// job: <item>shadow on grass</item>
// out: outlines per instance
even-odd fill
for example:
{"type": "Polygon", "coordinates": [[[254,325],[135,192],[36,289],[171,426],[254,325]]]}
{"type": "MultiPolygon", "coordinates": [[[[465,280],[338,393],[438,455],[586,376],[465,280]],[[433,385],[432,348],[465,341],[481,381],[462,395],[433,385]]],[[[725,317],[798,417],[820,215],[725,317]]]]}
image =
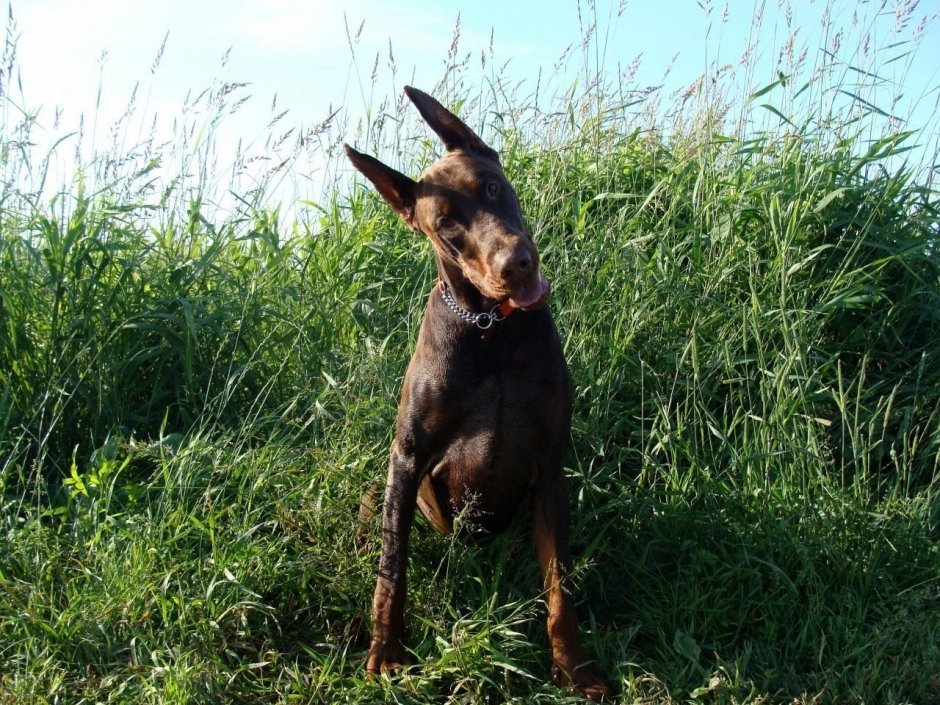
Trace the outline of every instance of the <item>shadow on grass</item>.
{"type": "Polygon", "coordinates": [[[852,500],[845,491],[817,492],[810,501],[762,494],[744,495],[716,486],[681,497],[661,497],[639,489],[595,515],[576,514],[576,554],[594,564],[585,574],[582,592],[596,630],[589,647],[612,675],[618,668],[627,690],[637,673],[665,685],[675,699],[724,693],[731,698],[748,698],[758,693],[789,702],[819,695],[826,701],[936,702],[940,695],[940,650],[937,646],[937,548],[929,536],[930,504],[876,513],[852,500]]]}

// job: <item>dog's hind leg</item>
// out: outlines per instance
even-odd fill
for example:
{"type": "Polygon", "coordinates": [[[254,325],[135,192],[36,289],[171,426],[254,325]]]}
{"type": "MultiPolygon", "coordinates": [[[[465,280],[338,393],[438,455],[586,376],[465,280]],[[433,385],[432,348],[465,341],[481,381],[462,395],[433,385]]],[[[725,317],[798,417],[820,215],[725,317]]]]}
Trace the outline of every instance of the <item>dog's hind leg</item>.
{"type": "Polygon", "coordinates": [[[357,551],[361,554],[365,553],[369,544],[370,528],[374,520],[381,512],[382,485],[378,482],[372,482],[361,497],[354,536],[354,541],[357,551]]]}

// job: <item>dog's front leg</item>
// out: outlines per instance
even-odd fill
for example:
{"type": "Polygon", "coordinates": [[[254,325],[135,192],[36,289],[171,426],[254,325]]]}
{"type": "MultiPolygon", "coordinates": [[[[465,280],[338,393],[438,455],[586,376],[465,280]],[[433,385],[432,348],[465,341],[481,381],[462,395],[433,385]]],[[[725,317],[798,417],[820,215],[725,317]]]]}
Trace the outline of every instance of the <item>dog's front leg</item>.
{"type": "Polygon", "coordinates": [[[611,695],[610,688],[585,663],[586,659],[580,645],[576,612],[566,585],[568,529],[568,504],[566,484],[560,467],[548,477],[540,478],[534,489],[533,504],[533,530],[538,560],[546,596],[548,611],[547,629],[552,652],[553,674],[559,685],[574,688],[591,700],[603,700],[611,695]]]}
{"type": "Polygon", "coordinates": [[[378,576],[373,603],[373,630],[366,670],[371,673],[387,672],[396,673],[411,660],[404,647],[404,606],[406,591],[407,552],[409,536],[415,509],[418,482],[414,454],[405,451],[397,438],[392,447],[382,517],[382,545],[378,576]]]}

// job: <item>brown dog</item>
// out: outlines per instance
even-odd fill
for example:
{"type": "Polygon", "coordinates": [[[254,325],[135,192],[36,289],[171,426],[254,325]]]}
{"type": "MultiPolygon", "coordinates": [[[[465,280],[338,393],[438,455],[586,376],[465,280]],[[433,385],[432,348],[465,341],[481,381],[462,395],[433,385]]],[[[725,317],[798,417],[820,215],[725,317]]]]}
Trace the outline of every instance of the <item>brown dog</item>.
{"type": "Polygon", "coordinates": [[[383,506],[382,549],[373,607],[374,626],[367,665],[368,672],[396,672],[410,660],[403,644],[408,539],[416,505],[436,529],[449,534],[458,515],[478,531],[495,532],[506,526],[527,494],[532,495],[535,545],[548,605],[548,631],[556,681],[598,701],[610,694],[607,685],[589,669],[579,643],[575,610],[565,587],[568,527],[566,485],[561,467],[570,429],[571,400],[567,367],[553,320],[546,306],[550,288],[540,270],[538,252],[524,224],[517,198],[501,167],[498,155],[458,118],[425,93],[406,86],[405,92],[444,143],[447,153],[416,181],[346,145],[349,158],[409,226],[428,235],[437,258],[439,281],[428,300],[415,351],[404,380],[383,506]]]}

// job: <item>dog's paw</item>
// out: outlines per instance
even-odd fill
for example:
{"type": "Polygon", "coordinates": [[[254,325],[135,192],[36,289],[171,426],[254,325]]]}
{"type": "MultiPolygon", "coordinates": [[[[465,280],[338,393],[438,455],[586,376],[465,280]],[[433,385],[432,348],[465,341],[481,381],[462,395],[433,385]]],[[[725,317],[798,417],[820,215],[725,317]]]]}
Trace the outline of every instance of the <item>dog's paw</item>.
{"type": "Polygon", "coordinates": [[[387,674],[391,676],[399,675],[414,662],[400,642],[392,644],[379,644],[375,643],[371,645],[366,665],[367,675],[373,678],[380,674],[387,674]]]}
{"type": "Polygon", "coordinates": [[[613,692],[607,683],[588,668],[581,666],[569,671],[555,664],[552,669],[554,680],[559,686],[574,690],[589,700],[596,702],[609,700],[612,696],[613,692]]]}

